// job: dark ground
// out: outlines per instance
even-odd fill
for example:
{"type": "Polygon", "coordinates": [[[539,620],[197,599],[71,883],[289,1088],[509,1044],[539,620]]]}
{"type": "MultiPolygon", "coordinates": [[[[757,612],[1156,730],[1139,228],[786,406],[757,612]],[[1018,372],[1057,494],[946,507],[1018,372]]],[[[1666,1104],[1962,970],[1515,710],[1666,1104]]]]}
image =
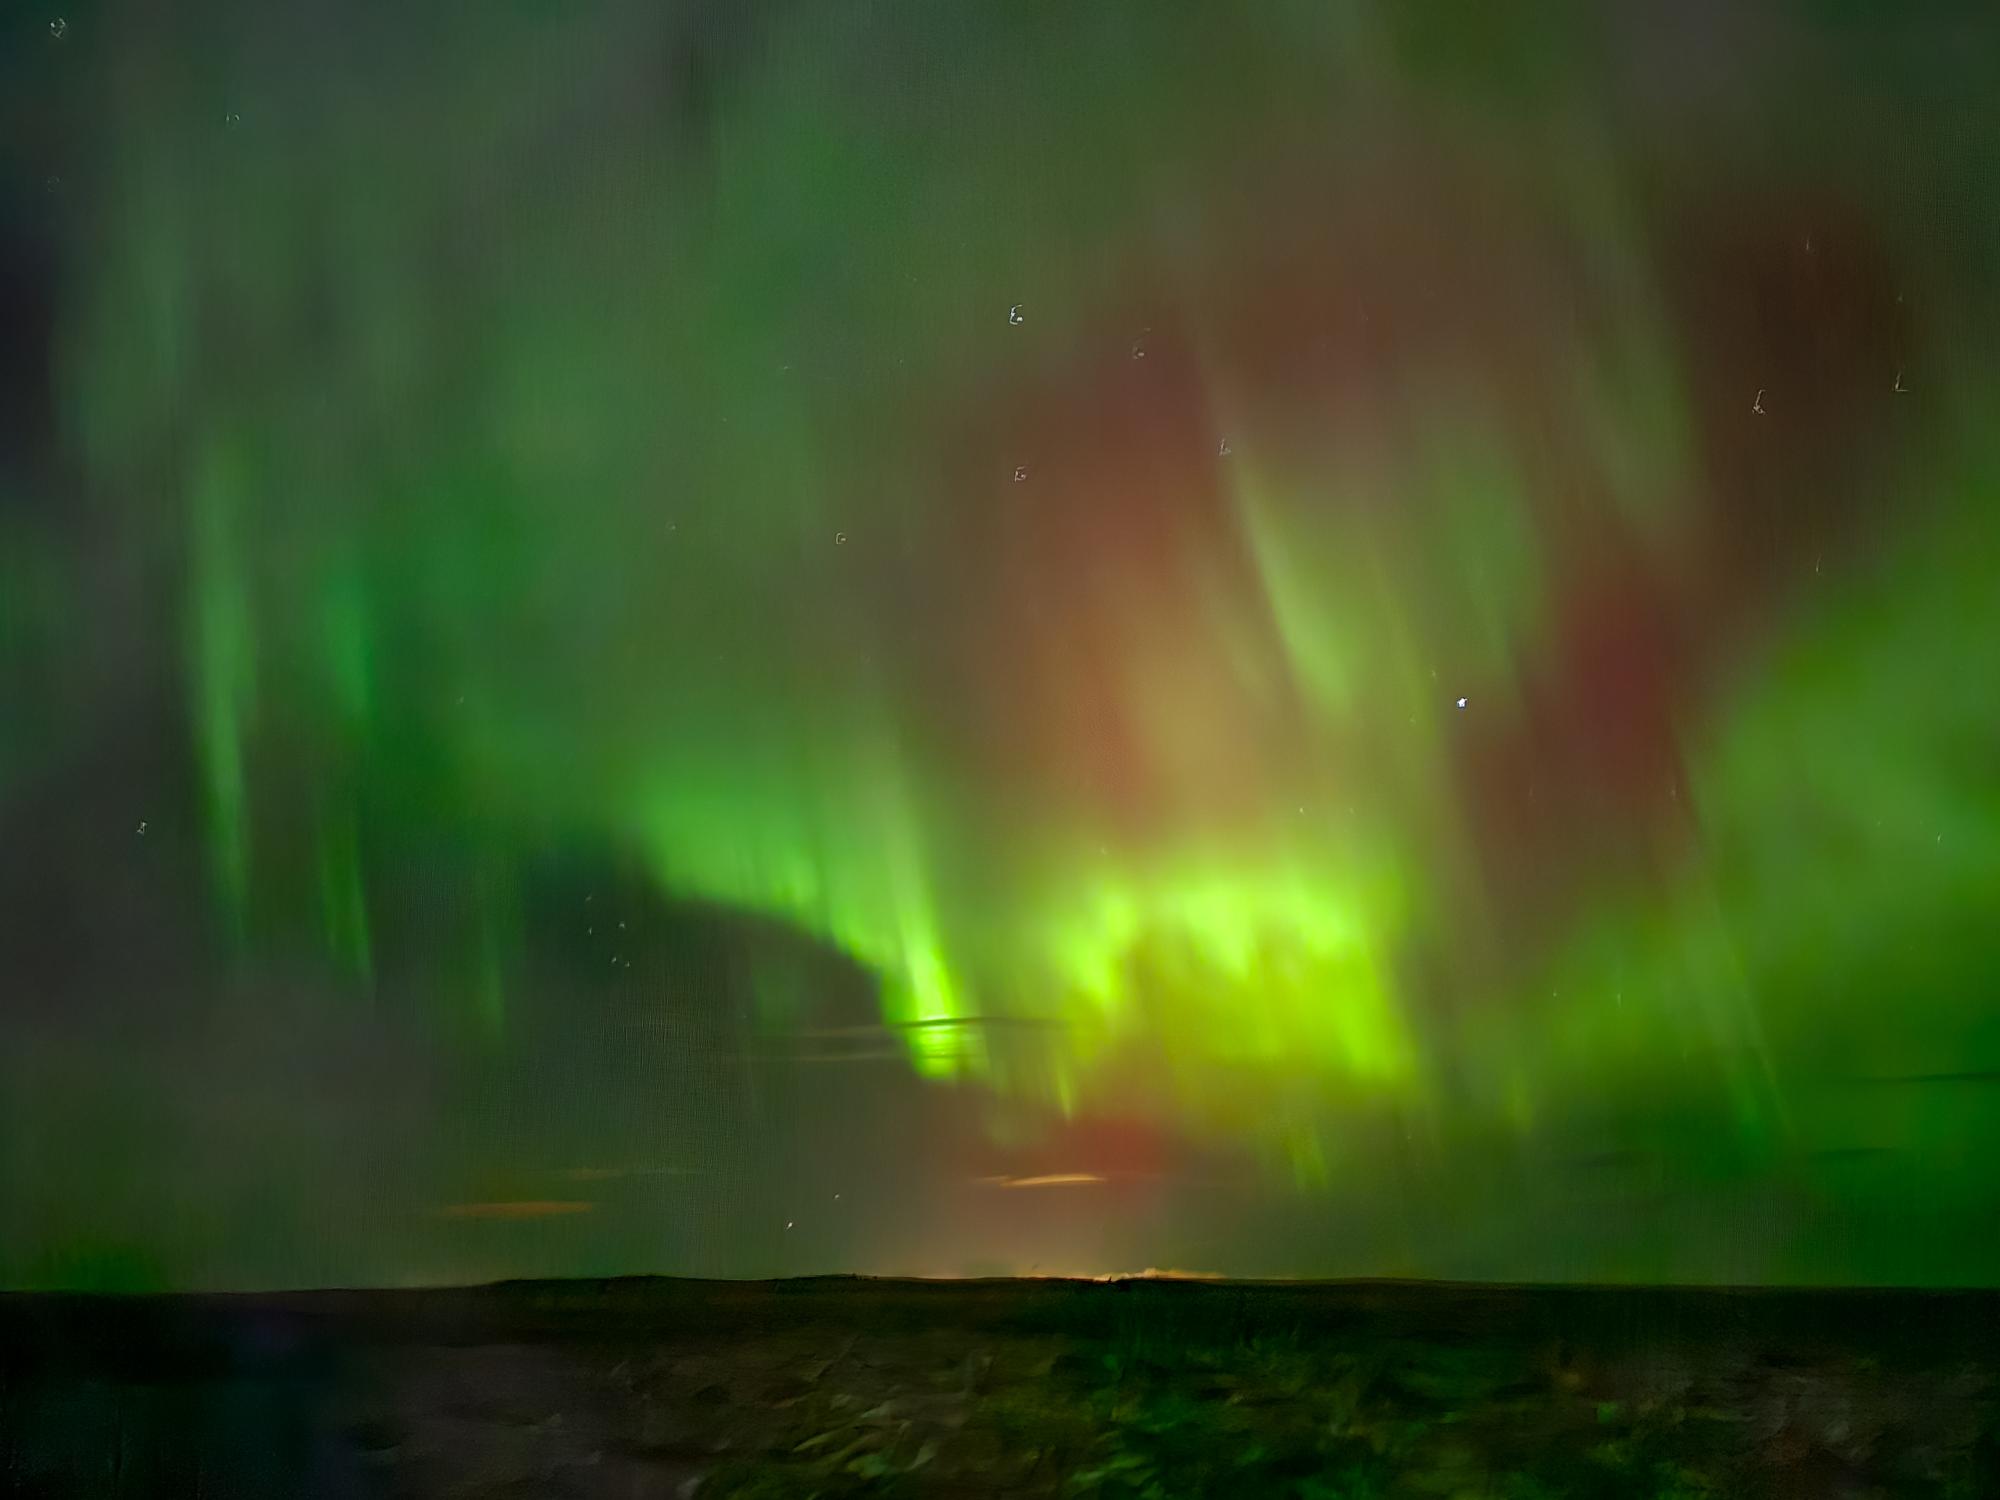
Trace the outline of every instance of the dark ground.
{"type": "Polygon", "coordinates": [[[0,1297],[0,1494],[12,1496],[1001,1496],[1592,1497],[2000,1495],[1995,1365],[2000,1349],[2000,1293],[1520,1289],[1395,1284],[1261,1285],[1172,1282],[632,1282],[512,1284],[477,1290],[193,1298],[0,1297]]]}

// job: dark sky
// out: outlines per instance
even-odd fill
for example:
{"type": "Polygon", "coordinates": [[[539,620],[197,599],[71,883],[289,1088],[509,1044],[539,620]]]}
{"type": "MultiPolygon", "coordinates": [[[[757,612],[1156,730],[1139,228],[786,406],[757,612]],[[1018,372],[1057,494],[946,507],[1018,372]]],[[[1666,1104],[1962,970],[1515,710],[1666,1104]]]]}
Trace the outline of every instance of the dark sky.
{"type": "Polygon", "coordinates": [[[12,16],[0,38],[0,1286],[257,1287],[646,1272],[1202,1273],[1732,1281],[1992,1282],[2000,1122],[2000,861],[1999,20],[1975,6],[1572,4],[1523,20],[1480,6],[376,4],[110,2],[12,16]]]}

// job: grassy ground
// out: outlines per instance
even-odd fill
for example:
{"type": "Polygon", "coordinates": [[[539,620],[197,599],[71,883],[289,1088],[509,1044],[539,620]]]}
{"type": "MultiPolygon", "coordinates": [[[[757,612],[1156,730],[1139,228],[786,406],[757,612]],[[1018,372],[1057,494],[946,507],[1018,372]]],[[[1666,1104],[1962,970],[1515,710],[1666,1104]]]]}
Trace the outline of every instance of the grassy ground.
{"type": "Polygon", "coordinates": [[[639,1281],[499,1287],[477,1291],[208,1299],[0,1299],[0,1493],[528,1496],[919,1497],[1488,1497],[1999,1496],[2000,1295],[1523,1290],[1383,1285],[1283,1287],[1174,1283],[898,1283],[825,1281],[740,1285],[639,1281]]]}

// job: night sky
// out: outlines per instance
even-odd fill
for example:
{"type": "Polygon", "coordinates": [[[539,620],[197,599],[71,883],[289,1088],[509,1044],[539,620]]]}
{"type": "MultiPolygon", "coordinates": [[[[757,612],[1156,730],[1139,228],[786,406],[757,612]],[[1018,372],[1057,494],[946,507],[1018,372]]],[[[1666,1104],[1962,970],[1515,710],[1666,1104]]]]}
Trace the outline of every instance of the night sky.
{"type": "Polygon", "coordinates": [[[518,1275],[1118,1272],[1953,1284],[2000,1278],[2000,13],[1984,5],[1573,3],[1532,7],[1335,3],[528,3],[524,0],[114,0],[9,12],[0,35],[0,1285],[133,1289],[457,1282],[518,1275]]]}

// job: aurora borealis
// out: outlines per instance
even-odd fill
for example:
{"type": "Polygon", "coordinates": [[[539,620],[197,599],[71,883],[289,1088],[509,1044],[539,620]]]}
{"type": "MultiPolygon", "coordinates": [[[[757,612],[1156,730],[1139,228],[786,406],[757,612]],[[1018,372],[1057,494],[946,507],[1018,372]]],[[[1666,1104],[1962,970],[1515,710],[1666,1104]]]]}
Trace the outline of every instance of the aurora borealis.
{"type": "Polygon", "coordinates": [[[2000,491],[1999,24],[1973,7],[1895,18],[1855,4],[1553,6],[1520,23],[1457,6],[223,4],[110,3],[6,23],[6,473],[0,477],[0,942],[0,1283],[211,1286],[664,1272],[1125,1270],[1787,1281],[1991,1282],[2000,1118],[2000,491]]]}

